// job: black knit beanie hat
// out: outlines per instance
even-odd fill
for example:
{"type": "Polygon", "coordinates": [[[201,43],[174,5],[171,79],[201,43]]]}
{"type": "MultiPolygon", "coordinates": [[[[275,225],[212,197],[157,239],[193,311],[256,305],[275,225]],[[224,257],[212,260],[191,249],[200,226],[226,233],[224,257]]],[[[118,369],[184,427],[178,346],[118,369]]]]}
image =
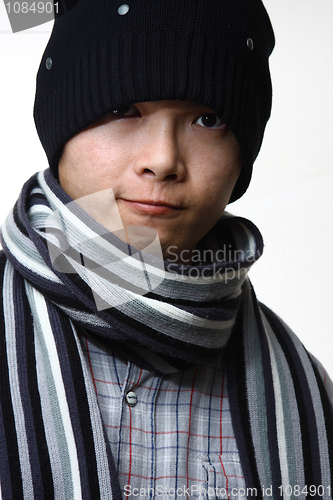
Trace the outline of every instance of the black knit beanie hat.
{"type": "Polygon", "coordinates": [[[59,157],[65,144],[69,139],[108,112],[135,102],[190,99],[212,109],[233,132],[240,146],[243,163],[243,168],[230,201],[234,201],[245,192],[250,181],[253,163],[260,149],[266,124],[270,115],[272,94],[268,60],[274,46],[274,35],[269,18],[261,0],[129,0],[124,4],[119,0],[63,0],[57,4],[59,10],[50,39],[43,56],[37,77],[34,117],[38,133],[53,172],[57,174],[59,157]]]}

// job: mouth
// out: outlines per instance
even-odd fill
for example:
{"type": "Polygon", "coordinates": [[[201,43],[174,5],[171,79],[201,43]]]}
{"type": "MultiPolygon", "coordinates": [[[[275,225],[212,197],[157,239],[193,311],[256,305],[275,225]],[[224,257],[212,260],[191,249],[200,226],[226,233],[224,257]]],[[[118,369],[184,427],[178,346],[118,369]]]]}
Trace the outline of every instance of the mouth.
{"type": "Polygon", "coordinates": [[[158,215],[172,215],[177,213],[183,209],[184,207],[166,202],[161,200],[130,200],[122,198],[126,205],[135,210],[144,213],[158,215]]]}

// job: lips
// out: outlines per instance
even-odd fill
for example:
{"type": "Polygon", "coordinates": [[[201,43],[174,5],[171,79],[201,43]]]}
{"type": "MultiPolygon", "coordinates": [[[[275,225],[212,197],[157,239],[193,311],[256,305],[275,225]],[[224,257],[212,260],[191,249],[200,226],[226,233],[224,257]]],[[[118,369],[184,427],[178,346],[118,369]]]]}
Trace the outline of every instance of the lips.
{"type": "Polygon", "coordinates": [[[178,212],[184,208],[178,205],[172,204],[165,201],[159,200],[130,200],[122,198],[126,205],[133,209],[137,211],[146,213],[150,214],[161,215],[174,214],[178,212]]]}

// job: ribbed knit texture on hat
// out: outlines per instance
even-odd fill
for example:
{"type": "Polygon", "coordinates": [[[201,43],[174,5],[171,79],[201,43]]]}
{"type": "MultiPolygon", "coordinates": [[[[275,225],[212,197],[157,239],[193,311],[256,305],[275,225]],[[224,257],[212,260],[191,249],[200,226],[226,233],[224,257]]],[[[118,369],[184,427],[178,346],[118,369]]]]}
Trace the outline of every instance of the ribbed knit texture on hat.
{"type": "Polygon", "coordinates": [[[128,0],[129,11],[123,16],[118,13],[120,0],[80,0],[70,11],[56,18],[52,34],[42,59],[38,74],[34,114],[37,130],[52,169],[56,172],[61,151],[69,139],[108,112],[130,103],[162,100],[191,99],[212,109],[235,134],[241,149],[243,169],[232,196],[232,201],[243,195],[251,178],[252,166],[260,148],[266,123],[270,115],[272,95],[268,59],[274,45],[274,36],[268,16],[260,0],[128,0]],[[52,68],[47,70],[46,61],[50,57],[52,61],[52,68]]]}

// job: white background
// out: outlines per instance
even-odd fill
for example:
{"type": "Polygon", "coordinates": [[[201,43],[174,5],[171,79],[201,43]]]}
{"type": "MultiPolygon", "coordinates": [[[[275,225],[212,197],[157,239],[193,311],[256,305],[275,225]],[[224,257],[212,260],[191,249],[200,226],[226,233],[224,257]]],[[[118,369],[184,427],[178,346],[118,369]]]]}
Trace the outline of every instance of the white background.
{"type": "MultiPolygon", "coordinates": [[[[270,61],[274,89],[272,117],[267,128],[263,146],[255,165],[251,187],[241,200],[229,206],[229,210],[252,220],[263,233],[265,244],[264,255],[252,270],[250,275],[259,299],[275,310],[294,330],[309,350],[320,359],[333,378],[332,357],[333,353],[332,324],[333,241],[332,237],[333,217],[333,153],[333,0],[266,0],[265,4],[272,20],[276,36],[276,46],[270,61]]],[[[51,23],[13,35],[2,1],[0,7],[0,147],[1,176],[0,187],[0,222],[4,219],[16,199],[22,184],[32,174],[47,167],[47,161],[35,131],[32,113],[36,72],[51,29],[51,23]]]]}

